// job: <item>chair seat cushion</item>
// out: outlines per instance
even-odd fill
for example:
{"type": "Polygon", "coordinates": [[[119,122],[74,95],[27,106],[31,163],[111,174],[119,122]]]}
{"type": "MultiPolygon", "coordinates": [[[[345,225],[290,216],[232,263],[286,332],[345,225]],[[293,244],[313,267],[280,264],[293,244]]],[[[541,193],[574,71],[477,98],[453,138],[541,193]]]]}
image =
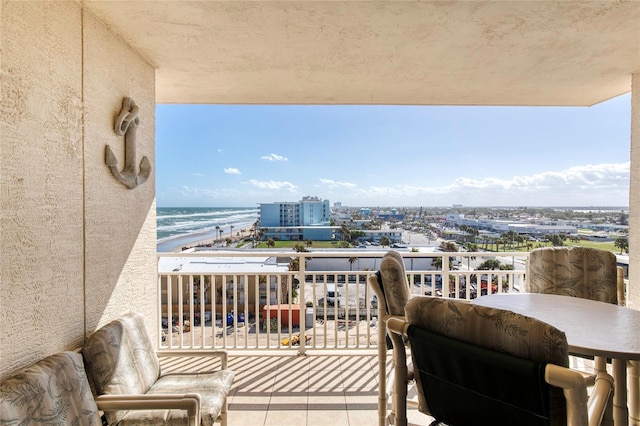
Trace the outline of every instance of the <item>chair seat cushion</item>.
{"type": "MultiPolygon", "coordinates": [[[[221,412],[234,380],[234,372],[227,370],[208,373],[178,374],[170,374],[160,377],[146,394],[154,394],[196,393],[200,395],[202,404],[201,408],[202,426],[212,426],[221,412]]],[[[185,410],[145,410],[143,411],[129,411],[118,424],[122,426],[131,426],[144,424],[187,425],[187,414],[185,410]]]]}

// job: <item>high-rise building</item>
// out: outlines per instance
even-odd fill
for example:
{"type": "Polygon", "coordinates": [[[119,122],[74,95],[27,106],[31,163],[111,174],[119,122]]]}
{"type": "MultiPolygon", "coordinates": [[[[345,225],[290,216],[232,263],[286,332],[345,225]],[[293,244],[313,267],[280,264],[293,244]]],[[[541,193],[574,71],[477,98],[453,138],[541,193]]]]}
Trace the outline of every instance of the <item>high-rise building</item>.
{"type": "Polygon", "coordinates": [[[260,228],[265,229],[264,238],[278,240],[330,240],[332,235],[330,224],[330,205],[329,200],[323,200],[318,197],[306,196],[297,202],[260,203],[260,228]]]}

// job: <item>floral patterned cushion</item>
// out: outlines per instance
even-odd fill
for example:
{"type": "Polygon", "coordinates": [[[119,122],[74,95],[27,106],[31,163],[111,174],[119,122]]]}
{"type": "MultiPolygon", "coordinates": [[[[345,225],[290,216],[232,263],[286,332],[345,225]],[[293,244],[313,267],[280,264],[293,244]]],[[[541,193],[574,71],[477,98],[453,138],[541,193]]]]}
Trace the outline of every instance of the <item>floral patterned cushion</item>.
{"type": "MultiPolygon", "coordinates": [[[[413,298],[405,304],[406,320],[411,324],[434,332],[489,349],[503,352],[519,357],[543,363],[551,363],[568,368],[568,346],[565,333],[546,323],[510,311],[473,305],[465,301],[422,296],[413,298]]],[[[554,388],[550,395],[553,418],[561,422],[566,419],[564,397],[561,390],[554,388]]],[[[423,396],[418,394],[421,407],[427,406],[423,396]]]]}
{"type": "Polygon", "coordinates": [[[524,291],[535,293],[545,293],[584,298],[609,303],[617,304],[617,265],[615,255],[608,251],[582,247],[550,247],[535,249],[530,253],[528,269],[529,275],[524,291]]]}
{"type": "Polygon", "coordinates": [[[102,424],[85,372],[81,353],[73,352],[62,352],[46,358],[7,379],[0,384],[0,425],[34,425],[38,424],[57,425],[81,425],[98,426],[102,424]]]}
{"type": "MultiPolygon", "coordinates": [[[[115,320],[99,329],[88,338],[82,349],[88,374],[94,385],[97,395],[143,394],[147,392],[160,376],[160,363],[154,348],[147,333],[142,315],[135,313],[130,313],[121,318],[115,320]]],[[[109,424],[117,424],[127,412],[121,411],[105,412],[109,424]]]]}
{"type": "Polygon", "coordinates": [[[387,310],[389,314],[404,316],[404,309],[405,305],[409,298],[409,291],[403,259],[397,251],[389,250],[383,257],[380,268],[381,285],[386,301],[387,310]]]}

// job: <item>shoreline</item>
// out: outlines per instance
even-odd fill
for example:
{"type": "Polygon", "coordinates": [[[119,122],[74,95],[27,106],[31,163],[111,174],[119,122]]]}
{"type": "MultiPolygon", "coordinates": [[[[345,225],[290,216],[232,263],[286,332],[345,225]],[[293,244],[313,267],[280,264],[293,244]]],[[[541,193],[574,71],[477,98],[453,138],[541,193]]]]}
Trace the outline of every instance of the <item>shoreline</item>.
{"type": "MultiPolygon", "coordinates": [[[[179,253],[190,249],[203,248],[216,248],[235,247],[236,244],[243,239],[251,235],[251,230],[254,225],[250,225],[236,230],[234,226],[234,232],[236,235],[224,237],[224,236],[220,239],[210,236],[183,244],[178,244],[178,246],[166,251],[169,253],[179,253]],[[230,245],[227,246],[226,239],[230,237],[232,241],[230,245]]],[[[180,239],[176,238],[176,243],[180,239]]]]}

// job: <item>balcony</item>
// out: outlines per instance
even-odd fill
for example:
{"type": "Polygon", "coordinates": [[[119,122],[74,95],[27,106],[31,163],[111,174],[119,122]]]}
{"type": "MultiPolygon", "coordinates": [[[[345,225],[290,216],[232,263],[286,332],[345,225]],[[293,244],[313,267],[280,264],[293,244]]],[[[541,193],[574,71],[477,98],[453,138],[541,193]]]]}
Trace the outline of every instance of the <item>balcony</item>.
{"type": "MultiPolygon", "coordinates": [[[[222,251],[158,254],[159,316],[157,323],[160,347],[197,349],[218,348],[227,349],[230,357],[229,367],[238,373],[229,401],[229,424],[300,425],[326,425],[328,419],[339,425],[369,425],[377,423],[378,378],[377,373],[378,318],[377,301],[366,281],[377,270],[384,251],[322,251],[306,252],[253,250],[249,251],[222,251]],[[288,270],[292,264],[300,270],[288,270]]],[[[486,293],[518,292],[525,282],[528,252],[428,252],[402,252],[412,296],[425,295],[448,298],[471,299],[486,293]],[[488,259],[498,260],[510,269],[477,270],[476,266],[488,259]]],[[[166,371],[187,366],[196,370],[205,367],[198,360],[170,359],[161,367],[166,371]]],[[[409,424],[429,424],[431,419],[409,406],[409,424]]],[[[592,361],[572,357],[571,367],[591,369],[592,361]]]]}

